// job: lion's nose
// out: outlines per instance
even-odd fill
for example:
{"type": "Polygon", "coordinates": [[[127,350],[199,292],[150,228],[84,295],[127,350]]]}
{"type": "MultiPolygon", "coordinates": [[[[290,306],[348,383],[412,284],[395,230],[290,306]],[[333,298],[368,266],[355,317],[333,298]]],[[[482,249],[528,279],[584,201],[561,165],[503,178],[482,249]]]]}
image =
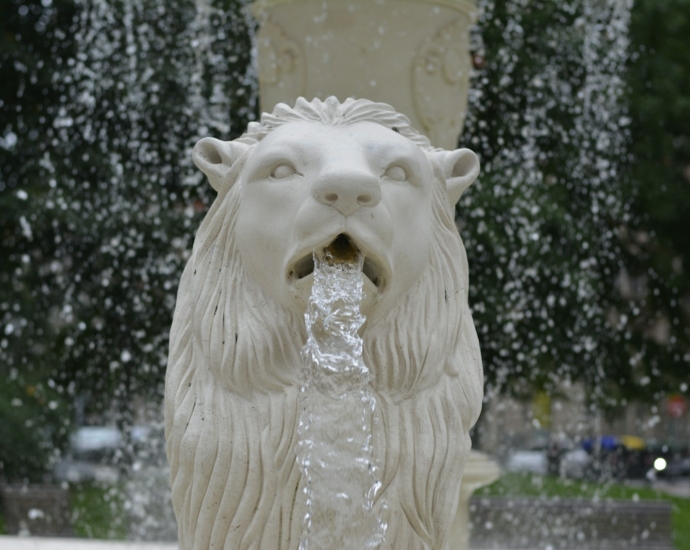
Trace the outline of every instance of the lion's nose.
{"type": "Polygon", "coordinates": [[[381,200],[381,191],[379,181],[374,175],[368,172],[347,170],[348,171],[334,171],[322,174],[314,185],[313,194],[315,199],[320,202],[334,207],[347,217],[363,206],[376,206],[381,200]]]}

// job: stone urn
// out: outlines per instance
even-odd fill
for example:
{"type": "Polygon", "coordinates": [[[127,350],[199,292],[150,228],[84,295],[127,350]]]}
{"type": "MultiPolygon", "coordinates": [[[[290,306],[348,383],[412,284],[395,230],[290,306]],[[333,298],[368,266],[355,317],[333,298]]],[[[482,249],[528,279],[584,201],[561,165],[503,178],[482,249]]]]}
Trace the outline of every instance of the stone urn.
{"type": "Polygon", "coordinates": [[[427,135],[434,146],[450,150],[455,148],[462,129],[467,107],[467,93],[471,67],[469,48],[469,30],[477,10],[475,0],[257,0],[252,7],[259,24],[257,40],[261,111],[270,113],[276,104],[282,102],[293,105],[298,96],[321,99],[336,95],[342,102],[348,97],[361,98],[388,103],[409,118],[413,126],[427,135]]]}

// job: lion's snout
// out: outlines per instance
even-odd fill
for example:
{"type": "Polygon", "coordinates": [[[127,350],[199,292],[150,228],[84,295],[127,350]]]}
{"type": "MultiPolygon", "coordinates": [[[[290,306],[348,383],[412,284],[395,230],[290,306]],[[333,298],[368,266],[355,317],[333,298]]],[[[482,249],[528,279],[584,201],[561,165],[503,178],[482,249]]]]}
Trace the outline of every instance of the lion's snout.
{"type": "Polygon", "coordinates": [[[370,171],[339,167],[321,174],[314,184],[313,195],[318,202],[333,207],[345,216],[350,216],[363,207],[375,207],[381,200],[381,191],[379,179],[370,171]]]}

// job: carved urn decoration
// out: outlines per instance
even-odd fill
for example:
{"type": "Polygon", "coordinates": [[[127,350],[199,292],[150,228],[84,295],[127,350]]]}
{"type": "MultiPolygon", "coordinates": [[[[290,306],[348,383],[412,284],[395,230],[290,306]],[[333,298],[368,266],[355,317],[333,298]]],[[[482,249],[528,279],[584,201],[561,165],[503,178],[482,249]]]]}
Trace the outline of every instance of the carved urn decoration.
{"type": "Polygon", "coordinates": [[[476,10],[475,0],[257,0],[252,6],[260,27],[257,39],[261,111],[270,112],[277,103],[284,102],[292,106],[298,97],[317,98],[337,97],[342,101],[349,97],[362,98],[388,103],[410,119],[412,126],[425,133],[434,146],[450,150],[455,148],[465,120],[471,63],[469,48],[469,32],[476,10]]]}

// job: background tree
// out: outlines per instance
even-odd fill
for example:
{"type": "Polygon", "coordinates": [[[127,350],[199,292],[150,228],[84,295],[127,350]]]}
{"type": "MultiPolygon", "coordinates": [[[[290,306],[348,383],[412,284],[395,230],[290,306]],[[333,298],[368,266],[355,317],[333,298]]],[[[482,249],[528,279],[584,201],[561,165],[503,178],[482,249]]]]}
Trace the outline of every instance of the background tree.
{"type": "Polygon", "coordinates": [[[630,386],[629,352],[631,305],[621,300],[615,288],[624,257],[619,233],[631,220],[631,208],[626,193],[628,178],[629,119],[624,98],[624,81],[628,47],[629,3],[617,1],[526,2],[509,0],[485,3],[475,44],[476,82],[467,129],[462,139],[479,152],[484,165],[479,183],[462,200],[458,209],[467,239],[471,276],[471,297],[489,384],[500,391],[527,398],[536,388],[554,392],[566,381],[584,381],[591,401],[604,406],[615,406],[630,386]]]}
{"type": "MultiPolygon", "coordinates": [[[[223,0],[200,7],[195,1],[90,2],[74,0],[31,2],[15,0],[2,5],[2,79],[0,83],[1,139],[0,220],[1,225],[0,304],[4,335],[0,345],[0,375],[17,382],[0,395],[5,407],[15,407],[17,422],[11,433],[23,433],[21,424],[46,425],[45,412],[28,407],[25,388],[34,387],[34,394],[55,393],[51,402],[66,404],[61,424],[49,432],[64,437],[76,396],[89,396],[87,407],[91,414],[115,412],[121,427],[131,426],[136,397],[160,403],[167,352],[167,341],[179,275],[191,248],[194,230],[213,193],[191,162],[191,149],[197,139],[209,134],[228,139],[238,136],[254,116],[255,96],[250,66],[250,23],[239,0],[223,0]]],[[[35,445],[21,454],[4,439],[5,474],[14,477],[22,470],[8,464],[35,466],[46,461],[35,445]],[[29,462],[24,459],[33,454],[42,458],[29,462]]]]}
{"type": "Polygon", "coordinates": [[[593,405],[613,410],[634,400],[657,402],[669,393],[687,393],[690,382],[688,343],[690,300],[687,266],[690,236],[684,225],[690,206],[690,76],[690,51],[684,44],[690,25],[689,0],[637,0],[628,16],[629,2],[551,1],[525,2],[506,0],[486,3],[475,41],[475,89],[468,129],[463,139],[481,153],[485,166],[479,184],[465,198],[458,210],[468,236],[473,300],[489,384],[502,391],[525,397],[540,388],[553,393],[564,380],[584,381],[593,405]]]}
{"type": "Polygon", "coordinates": [[[15,479],[40,475],[53,445],[61,444],[66,433],[63,417],[70,418],[64,407],[65,388],[57,384],[51,375],[60,354],[59,325],[54,319],[63,279],[56,256],[59,224],[47,207],[49,194],[55,178],[46,178],[45,155],[51,146],[52,118],[60,99],[59,84],[53,83],[53,75],[61,64],[74,55],[74,45],[63,33],[60,38],[55,35],[56,29],[68,28],[74,14],[73,5],[65,3],[57,9],[45,8],[38,3],[5,2],[0,5],[0,188],[0,317],[2,324],[0,335],[0,409],[3,413],[0,437],[0,476],[15,479]]]}
{"type": "Polygon", "coordinates": [[[690,138],[690,50],[687,46],[687,37],[690,32],[690,0],[636,0],[631,29],[632,46],[628,72],[632,159],[630,163],[632,210],[634,214],[630,224],[621,235],[625,248],[627,270],[619,286],[621,293],[632,305],[634,316],[632,323],[635,336],[631,347],[632,367],[640,381],[633,396],[637,398],[656,397],[668,392],[687,393],[690,381],[690,278],[687,271],[690,261],[690,138]]]}

